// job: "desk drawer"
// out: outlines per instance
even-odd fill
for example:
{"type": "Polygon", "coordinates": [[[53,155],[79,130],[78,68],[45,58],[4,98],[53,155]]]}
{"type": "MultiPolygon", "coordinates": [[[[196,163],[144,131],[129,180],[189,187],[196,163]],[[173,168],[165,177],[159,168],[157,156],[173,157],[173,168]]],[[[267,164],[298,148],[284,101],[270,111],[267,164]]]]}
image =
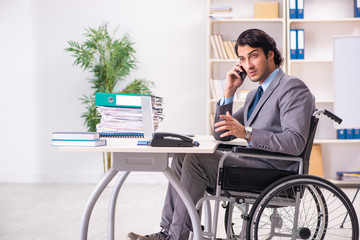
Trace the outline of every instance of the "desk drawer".
{"type": "Polygon", "coordinates": [[[168,166],[168,153],[121,153],[113,152],[113,166],[116,170],[123,171],[142,171],[159,172],[163,172],[168,166]]]}

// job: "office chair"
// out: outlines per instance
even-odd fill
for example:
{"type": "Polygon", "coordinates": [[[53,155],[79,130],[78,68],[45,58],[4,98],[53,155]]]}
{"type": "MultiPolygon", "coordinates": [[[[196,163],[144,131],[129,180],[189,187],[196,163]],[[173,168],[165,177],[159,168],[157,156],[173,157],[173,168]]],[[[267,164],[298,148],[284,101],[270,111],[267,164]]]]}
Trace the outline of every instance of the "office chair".
{"type": "MultiPolygon", "coordinates": [[[[232,150],[224,154],[220,161],[218,169],[218,181],[214,195],[206,195],[195,204],[199,212],[204,202],[214,201],[214,206],[212,226],[205,226],[204,238],[216,239],[220,201],[225,203],[225,217],[226,239],[343,239],[358,239],[359,235],[357,216],[352,204],[343,191],[329,181],[315,176],[307,175],[309,167],[309,160],[318,122],[318,115],[323,114],[341,124],[341,119],[325,109],[315,111],[312,117],[309,136],[304,151],[298,156],[294,156],[257,150],[241,146],[230,146],[232,150]],[[246,157],[266,159],[273,159],[281,161],[294,161],[299,163],[298,172],[272,169],[245,168],[225,165],[225,160],[230,156],[242,158],[246,157]],[[342,219],[346,214],[349,220],[342,224],[342,219]]],[[[211,220],[208,206],[205,210],[207,224],[211,220]]],[[[219,150],[225,150],[229,145],[221,144],[219,150]]]]}

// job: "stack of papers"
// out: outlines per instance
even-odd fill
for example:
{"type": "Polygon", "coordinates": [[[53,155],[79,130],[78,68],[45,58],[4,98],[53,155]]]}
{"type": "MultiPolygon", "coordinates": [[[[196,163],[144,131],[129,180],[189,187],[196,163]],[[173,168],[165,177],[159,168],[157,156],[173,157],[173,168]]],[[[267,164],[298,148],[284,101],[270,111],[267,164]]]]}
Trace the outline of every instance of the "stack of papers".
{"type": "Polygon", "coordinates": [[[139,133],[144,131],[144,128],[142,118],[142,112],[140,108],[130,108],[112,107],[98,106],[97,109],[101,116],[100,122],[97,126],[97,132],[109,132],[113,133],[122,132],[130,132],[139,133]]]}
{"type": "Polygon", "coordinates": [[[110,93],[96,93],[96,100],[97,110],[101,116],[100,122],[97,126],[97,131],[100,132],[101,136],[124,137],[144,137],[150,129],[151,133],[156,130],[164,119],[163,106],[163,98],[155,96],[145,95],[110,93]],[[147,100],[143,101],[145,97],[147,100]]]}

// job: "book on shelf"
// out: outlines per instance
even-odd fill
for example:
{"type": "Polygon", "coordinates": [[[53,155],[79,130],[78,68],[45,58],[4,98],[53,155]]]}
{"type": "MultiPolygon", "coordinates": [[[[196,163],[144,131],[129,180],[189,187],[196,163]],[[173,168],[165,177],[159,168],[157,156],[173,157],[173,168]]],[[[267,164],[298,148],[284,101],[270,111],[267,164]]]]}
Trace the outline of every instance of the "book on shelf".
{"type": "Polygon", "coordinates": [[[221,5],[212,5],[214,6],[210,6],[209,12],[209,16],[210,18],[215,20],[222,19],[229,19],[233,18],[232,9],[232,7],[231,6],[221,5]]]}
{"type": "Polygon", "coordinates": [[[360,172],[358,171],[340,171],[336,172],[338,179],[338,180],[349,181],[353,180],[354,181],[360,181],[360,172]]]}
{"type": "Polygon", "coordinates": [[[227,55],[225,51],[225,48],[224,48],[222,35],[218,34],[215,35],[215,40],[216,44],[220,57],[220,59],[228,59],[227,55]]]}
{"type": "Polygon", "coordinates": [[[215,59],[219,59],[221,58],[220,55],[216,42],[215,35],[210,35],[210,42],[212,49],[212,53],[213,51],[214,57],[215,59]]]}
{"type": "Polygon", "coordinates": [[[96,93],[95,100],[97,106],[97,110],[101,116],[99,124],[97,124],[97,130],[103,137],[140,137],[151,138],[152,133],[158,128],[160,123],[164,120],[163,105],[163,98],[156,96],[131,94],[109,93],[96,93]]]}
{"type": "Polygon", "coordinates": [[[65,139],[53,139],[52,142],[52,146],[61,147],[59,146],[78,147],[91,147],[106,146],[106,139],[85,140],[83,140],[65,139]]]}
{"type": "Polygon", "coordinates": [[[219,34],[213,34],[215,35],[210,35],[210,42],[212,50],[213,50],[214,56],[217,59],[237,59],[236,53],[235,50],[235,41],[225,40],[224,42],[223,37],[223,36],[219,34]]]}
{"type": "Polygon", "coordinates": [[[209,116],[210,125],[211,131],[214,131],[214,126],[215,118],[215,114],[214,113],[210,113],[209,116]]]}
{"type": "Polygon", "coordinates": [[[52,135],[52,139],[56,139],[61,140],[61,139],[74,140],[95,140],[100,138],[100,133],[98,132],[53,132],[52,135]]]}
{"type": "MultiPolygon", "coordinates": [[[[220,100],[223,96],[224,89],[225,85],[225,80],[223,79],[210,79],[210,87],[211,95],[214,100],[220,100]]],[[[234,100],[240,101],[244,101],[247,95],[251,90],[249,89],[239,89],[235,94],[234,96],[234,100]]]]}
{"type": "Polygon", "coordinates": [[[232,43],[232,41],[226,40],[228,41],[224,41],[223,43],[225,47],[227,54],[230,60],[231,59],[237,59],[237,58],[234,47],[232,43]]]}
{"type": "Polygon", "coordinates": [[[213,13],[209,13],[211,14],[209,15],[211,19],[216,20],[231,19],[233,18],[233,13],[229,12],[230,13],[224,12],[217,12],[213,13]]]}
{"type": "Polygon", "coordinates": [[[228,5],[214,5],[210,6],[210,13],[217,12],[230,12],[232,11],[232,7],[228,5]]]}

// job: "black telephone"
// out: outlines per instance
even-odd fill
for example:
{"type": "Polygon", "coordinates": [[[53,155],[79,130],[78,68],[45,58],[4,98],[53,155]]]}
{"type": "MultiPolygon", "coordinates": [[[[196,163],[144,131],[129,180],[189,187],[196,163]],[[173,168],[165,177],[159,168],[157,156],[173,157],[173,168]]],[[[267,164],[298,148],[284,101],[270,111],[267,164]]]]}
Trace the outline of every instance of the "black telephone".
{"type": "Polygon", "coordinates": [[[244,72],[237,71],[237,72],[240,76],[242,79],[242,80],[246,80],[245,79],[247,75],[247,74],[243,67],[242,66],[240,67],[243,71],[244,72]]]}
{"type": "Polygon", "coordinates": [[[188,147],[199,146],[199,142],[195,141],[191,138],[190,137],[178,134],[171,133],[165,132],[157,132],[153,133],[152,138],[150,142],[150,146],[157,147],[188,147]]]}

